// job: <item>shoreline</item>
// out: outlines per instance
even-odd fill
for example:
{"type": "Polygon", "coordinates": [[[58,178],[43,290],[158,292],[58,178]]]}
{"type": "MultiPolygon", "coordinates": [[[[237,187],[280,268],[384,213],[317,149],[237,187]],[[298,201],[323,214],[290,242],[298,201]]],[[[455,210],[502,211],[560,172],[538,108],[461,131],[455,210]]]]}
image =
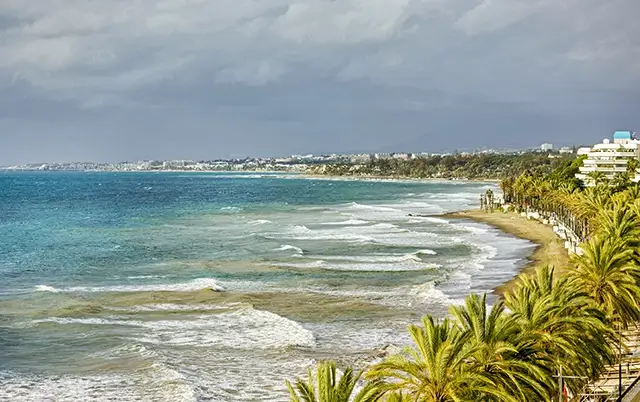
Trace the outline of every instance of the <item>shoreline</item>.
{"type": "Polygon", "coordinates": [[[511,279],[494,289],[493,293],[500,296],[513,289],[517,282],[520,274],[531,275],[538,266],[549,265],[561,270],[569,264],[569,256],[562,242],[553,231],[552,227],[533,220],[524,218],[513,212],[506,213],[498,212],[489,213],[478,209],[448,213],[438,216],[451,219],[467,220],[487,224],[507,234],[532,242],[536,245],[532,253],[525,258],[529,261],[511,279]]]}

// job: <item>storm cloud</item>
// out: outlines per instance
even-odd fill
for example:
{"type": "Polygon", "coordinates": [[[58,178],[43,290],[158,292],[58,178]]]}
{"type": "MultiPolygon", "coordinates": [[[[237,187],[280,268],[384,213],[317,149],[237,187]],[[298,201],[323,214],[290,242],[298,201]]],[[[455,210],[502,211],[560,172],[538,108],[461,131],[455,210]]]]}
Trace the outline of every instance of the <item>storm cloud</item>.
{"type": "Polygon", "coordinates": [[[0,5],[0,165],[24,162],[89,160],[100,161],[177,158],[194,159],[250,155],[282,155],[296,153],[398,151],[435,151],[489,147],[526,147],[548,141],[566,145],[592,143],[619,129],[640,130],[640,2],[633,0],[212,0],[57,0],[41,1],[3,0],[0,5]]]}

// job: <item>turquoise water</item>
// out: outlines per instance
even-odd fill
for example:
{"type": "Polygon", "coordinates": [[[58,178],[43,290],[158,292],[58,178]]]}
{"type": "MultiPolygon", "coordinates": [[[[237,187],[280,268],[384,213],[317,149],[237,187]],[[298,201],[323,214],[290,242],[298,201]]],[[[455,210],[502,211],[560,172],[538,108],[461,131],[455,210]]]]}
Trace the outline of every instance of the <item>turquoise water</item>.
{"type": "Polygon", "coordinates": [[[479,194],[492,185],[480,183],[318,180],[283,175],[144,173],[0,173],[0,400],[95,401],[259,401],[287,400],[282,380],[303,373],[315,360],[332,357],[353,365],[370,361],[381,346],[407,344],[406,325],[427,313],[440,315],[470,292],[488,291],[513,276],[530,245],[481,224],[408,214],[429,215],[476,206],[479,194]]]}

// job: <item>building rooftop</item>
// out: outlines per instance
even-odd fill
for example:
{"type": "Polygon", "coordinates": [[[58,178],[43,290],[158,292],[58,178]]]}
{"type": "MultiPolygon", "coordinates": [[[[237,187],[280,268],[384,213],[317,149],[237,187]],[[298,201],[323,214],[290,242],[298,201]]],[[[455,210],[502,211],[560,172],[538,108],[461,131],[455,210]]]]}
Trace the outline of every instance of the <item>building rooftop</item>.
{"type": "Polygon", "coordinates": [[[613,137],[615,139],[632,139],[632,132],[630,131],[615,131],[613,137]]]}

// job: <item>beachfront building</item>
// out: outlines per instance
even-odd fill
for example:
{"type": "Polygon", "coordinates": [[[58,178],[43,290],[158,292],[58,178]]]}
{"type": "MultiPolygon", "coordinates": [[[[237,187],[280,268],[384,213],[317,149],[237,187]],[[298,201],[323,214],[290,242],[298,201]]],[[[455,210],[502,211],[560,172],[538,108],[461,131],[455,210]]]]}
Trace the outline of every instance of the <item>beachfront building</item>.
{"type": "Polygon", "coordinates": [[[586,154],[587,157],[580,168],[580,173],[576,174],[576,177],[584,182],[586,186],[593,186],[597,183],[594,177],[596,172],[601,172],[600,176],[609,181],[614,180],[618,174],[630,173],[629,177],[631,181],[636,182],[640,181],[640,171],[634,168],[631,173],[628,166],[630,160],[640,161],[640,141],[636,139],[633,132],[629,131],[615,131],[612,142],[608,139],[604,139],[602,143],[595,145],[587,150],[580,149],[584,151],[577,154],[586,154]]]}

